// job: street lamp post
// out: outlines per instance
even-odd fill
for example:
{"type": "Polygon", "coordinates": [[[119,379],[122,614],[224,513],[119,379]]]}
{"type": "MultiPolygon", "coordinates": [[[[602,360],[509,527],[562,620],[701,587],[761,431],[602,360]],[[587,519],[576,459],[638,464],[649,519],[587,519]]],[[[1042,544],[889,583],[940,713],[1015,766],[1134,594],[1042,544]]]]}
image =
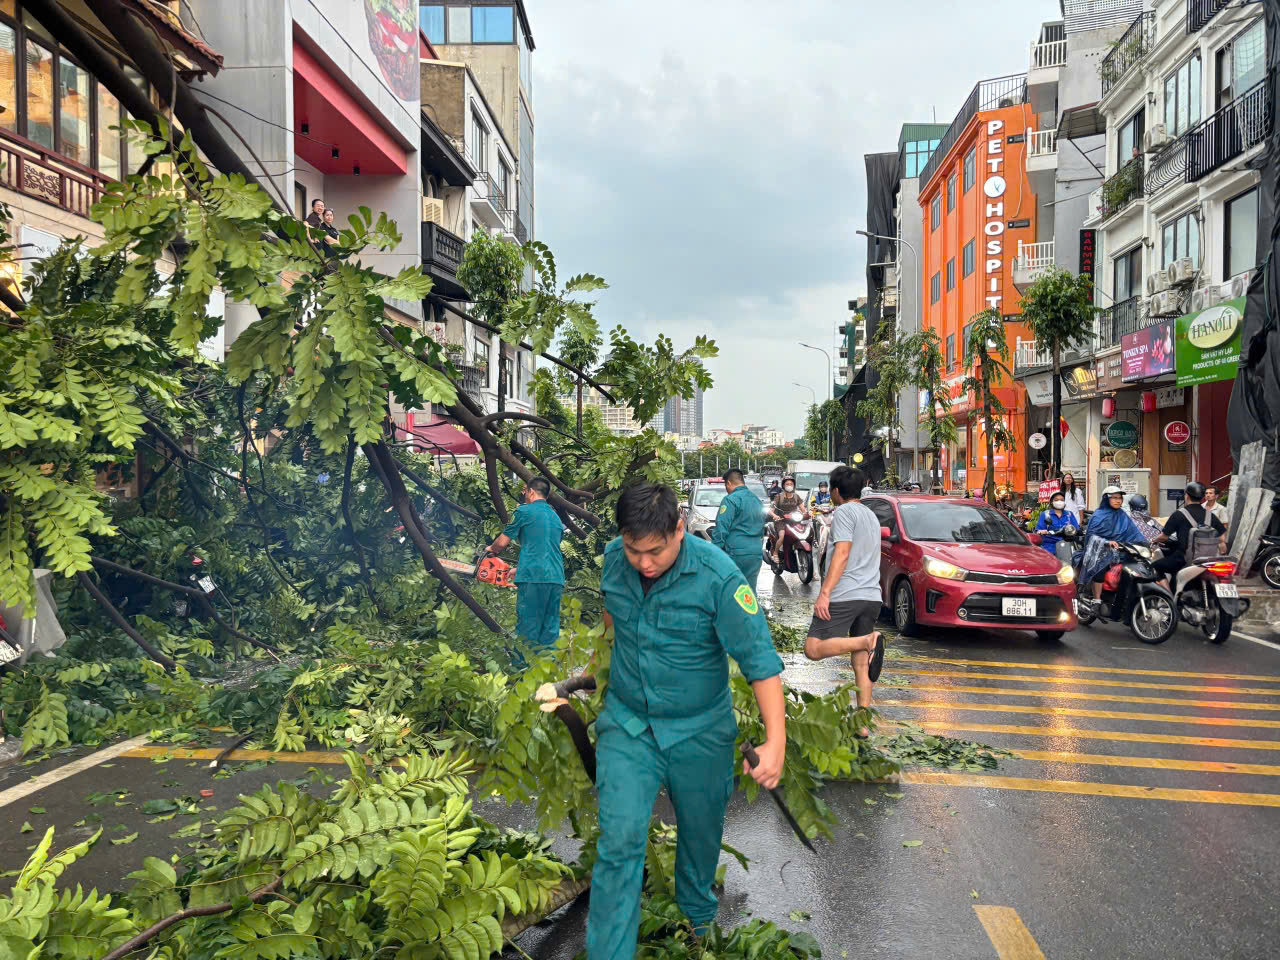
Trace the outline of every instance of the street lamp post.
{"type": "MultiPolygon", "coordinates": [[[[829,399],[834,399],[833,394],[834,386],[832,360],[830,353],[825,349],[804,343],[799,343],[803,347],[815,350],[822,353],[826,357],[828,365],[828,374],[827,379],[829,399]]],[[[827,460],[830,461],[833,455],[832,446],[832,440],[830,427],[828,427],[827,434],[827,460]]]]}

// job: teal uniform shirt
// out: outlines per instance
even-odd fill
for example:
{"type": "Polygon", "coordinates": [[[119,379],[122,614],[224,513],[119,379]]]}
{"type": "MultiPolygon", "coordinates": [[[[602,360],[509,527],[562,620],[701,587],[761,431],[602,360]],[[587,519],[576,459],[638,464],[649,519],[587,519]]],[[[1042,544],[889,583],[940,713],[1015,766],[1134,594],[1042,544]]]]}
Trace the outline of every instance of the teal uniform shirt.
{"type": "Polygon", "coordinates": [[[750,555],[760,555],[764,533],[764,518],[763,509],[757,497],[744,485],[740,485],[721,502],[711,541],[731,556],[750,555]]]}
{"type": "Polygon", "coordinates": [[[564,527],[554,509],[543,499],[517,506],[514,516],[503,532],[505,536],[520,543],[520,552],[514,578],[514,583],[551,583],[563,585],[565,581],[561,543],[564,527]]]}
{"type": "Polygon", "coordinates": [[[615,630],[609,683],[604,712],[613,716],[633,737],[650,727],[659,747],[664,749],[717,725],[734,725],[728,679],[728,656],[732,656],[750,683],[781,674],[784,666],[775,650],[765,616],[759,608],[753,585],[748,585],[734,561],[709,542],[686,534],[674,565],[644,594],[640,574],[627,562],[620,537],[606,546],[601,588],[615,630]]]}

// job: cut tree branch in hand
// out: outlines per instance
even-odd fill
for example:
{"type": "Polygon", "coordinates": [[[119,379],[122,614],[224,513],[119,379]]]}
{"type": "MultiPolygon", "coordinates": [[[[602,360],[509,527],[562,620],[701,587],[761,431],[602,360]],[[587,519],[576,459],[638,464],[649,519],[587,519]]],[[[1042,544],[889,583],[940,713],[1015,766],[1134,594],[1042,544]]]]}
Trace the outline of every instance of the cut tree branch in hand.
{"type": "Polygon", "coordinates": [[[400,474],[398,463],[384,442],[379,440],[376,444],[365,444],[362,448],[370,462],[376,462],[380,469],[380,476],[405,529],[406,535],[411,538],[422,556],[427,572],[437,578],[460,600],[495,634],[505,634],[504,630],[472,595],[443,567],[427,540],[421,527],[400,474]]]}
{"type": "Polygon", "coordinates": [[[151,645],[126,619],[86,572],[77,572],[78,581],[106,612],[111,620],[154,660],[171,674],[176,668],[176,663],[151,645]]]}

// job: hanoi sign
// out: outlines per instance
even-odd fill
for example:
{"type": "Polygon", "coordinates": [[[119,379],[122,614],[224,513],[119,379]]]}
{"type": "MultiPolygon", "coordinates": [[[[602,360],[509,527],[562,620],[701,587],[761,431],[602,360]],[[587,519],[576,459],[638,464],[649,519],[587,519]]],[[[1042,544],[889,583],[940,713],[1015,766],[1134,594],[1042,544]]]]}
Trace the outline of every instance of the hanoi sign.
{"type": "Polygon", "coordinates": [[[1195,313],[1183,315],[1176,320],[1176,361],[1177,383],[1179,387],[1234,378],[1239,366],[1245,298],[1238,298],[1195,313]]]}

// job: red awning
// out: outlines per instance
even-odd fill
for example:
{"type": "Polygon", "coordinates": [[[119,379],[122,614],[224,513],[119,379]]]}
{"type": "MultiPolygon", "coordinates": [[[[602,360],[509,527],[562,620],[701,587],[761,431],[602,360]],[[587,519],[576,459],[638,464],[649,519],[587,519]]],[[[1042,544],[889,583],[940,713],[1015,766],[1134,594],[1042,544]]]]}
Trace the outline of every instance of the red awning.
{"type": "Polygon", "coordinates": [[[415,424],[405,427],[397,426],[397,429],[414,438],[421,451],[428,454],[480,455],[480,448],[461,426],[440,417],[425,424],[415,424]]]}

